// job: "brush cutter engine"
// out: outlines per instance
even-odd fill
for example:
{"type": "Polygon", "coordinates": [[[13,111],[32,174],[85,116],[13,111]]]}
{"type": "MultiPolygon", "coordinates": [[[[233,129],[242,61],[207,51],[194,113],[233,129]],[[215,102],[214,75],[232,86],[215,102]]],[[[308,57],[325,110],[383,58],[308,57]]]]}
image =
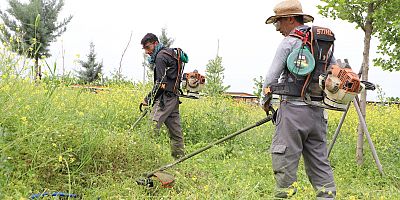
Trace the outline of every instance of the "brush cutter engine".
{"type": "Polygon", "coordinates": [[[328,106],[341,109],[346,109],[347,104],[352,101],[355,97],[357,95],[363,90],[364,90],[365,86],[360,80],[357,74],[353,72],[351,68],[342,68],[337,65],[332,65],[330,69],[326,74],[321,74],[319,77],[319,84],[320,88],[324,91],[324,98],[323,102],[328,106]]]}
{"type": "Polygon", "coordinates": [[[194,72],[185,73],[183,74],[182,81],[182,91],[186,97],[195,98],[199,98],[199,94],[202,89],[204,88],[205,82],[205,76],[201,75],[197,70],[192,71],[194,72]]]}

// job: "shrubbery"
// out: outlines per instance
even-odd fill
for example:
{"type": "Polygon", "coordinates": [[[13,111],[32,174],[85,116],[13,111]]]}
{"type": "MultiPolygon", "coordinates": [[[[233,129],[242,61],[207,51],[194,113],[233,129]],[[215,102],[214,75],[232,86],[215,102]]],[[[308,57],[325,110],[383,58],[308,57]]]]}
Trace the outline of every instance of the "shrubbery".
{"type": "MultiPolygon", "coordinates": [[[[78,194],[85,199],[176,199],[270,199],[275,185],[268,150],[274,130],[273,125],[269,123],[249,131],[223,144],[219,145],[168,170],[176,177],[176,184],[171,190],[158,187],[148,188],[136,185],[135,180],[145,172],[151,171],[171,161],[168,135],[165,128],[159,138],[151,138],[151,124],[147,117],[133,130],[131,126],[141,114],[138,110],[138,105],[151,87],[122,80],[109,80],[104,83],[105,89],[93,89],[70,87],[78,82],[72,77],[45,76],[43,80],[35,82],[28,78],[27,67],[17,68],[17,63],[23,63],[24,59],[1,48],[0,60],[0,199],[24,199],[35,193],[60,191],[78,194]]],[[[400,148],[400,109],[396,106],[368,105],[367,110],[367,124],[385,172],[385,177],[380,176],[366,143],[365,164],[361,167],[357,166],[354,160],[356,139],[357,116],[353,108],[350,110],[330,158],[338,190],[337,199],[400,199],[400,148]]],[[[227,98],[218,97],[204,97],[198,100],[188,99],[181,99],[181,118],[187,152],[192,152],[220,138],[254,123],[266,116],[258,106],[239,103],[227,98]]],[[[304,173],[304,167],[302,162],[299,167],[298,180],[294,185],[298,190],[295,199],[313,199],[315,194],[304,173]]],[[[341,117],[341,112],[330,112],[328,141],[332,136],[341,117]]]]}
{"type": "MultiPolygon", "coordinates": [[[[55,86],[45,82],[33,84],[26,80],[7,78],[0,81],[0,147],[1,151],[0,170],[3,176],[0,181],[0,199],[14,199],[45,191],[61,191],[79,194],[89,199],[100,197],[107,199],[134,198],[139,199],[148,198],[207,199],[242,198],[249,199],[270,198],[274,187],[270,157],[267,151],[273,132],[273,127],[270,123],[256,128],[187,161],[170,170],[177,178],[175,187],[171,189],[154,188],[149,189],[136,185],[135,180],[144,173],[172,161],[169,152],[169,140],[165,128],[160,138],[150,137],[151,128],[147,118],[136,127],[130,130],[130,126],[139,116],[138,106],[149,87],[138,85],[123,86],[113,85],[107,90],[95,93],[86,90],[59,85],[55,86]]],[[[399,171],[400,155],[399,123],[400,110],[396,107],[369,106],[367,122],[386,174],[384,178],[380,177],[368,149],[364,167],[359,168],[354,162],[356,134],[356,116],[353,108],[349,113],[331,157],[340,198],[350,199],[377,198],[384,196],[390,199],[399,197],[399,171]]],[[[181,115],[187,151],[191,152],[215,140],[260,120],[264,115],[260,108],[220,97],[214,98],[204,98],[198,100],[182,99],[181,115]]],[[[298,198],[313,198],[314,193],[300,165],[298,198]]],[[[330,112],[330,133],[333,133],[341,116],[340,112],[330,112]]]]}

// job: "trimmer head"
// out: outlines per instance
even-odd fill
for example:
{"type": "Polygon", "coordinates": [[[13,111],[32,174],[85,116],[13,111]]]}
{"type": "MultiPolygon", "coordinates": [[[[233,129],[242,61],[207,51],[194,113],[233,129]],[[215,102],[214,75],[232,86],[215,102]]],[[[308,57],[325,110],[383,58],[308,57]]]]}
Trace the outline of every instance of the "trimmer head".
{"type": "Polygon", "coordinates": [[[173,184],[174,186],[175,177],[171,174],[170,174],[166,172],[160,171],[153,174],[153,176],[154,176],[161,182],[162,186],[162,187],[167,188],[172,188],[173,184]]]}
{"type": "Polygon", "coordinates": [[[150,178],[141,178],[137,180],[136,179],[136,183],[139,185],[141,185],[149,187],[153,187],[154,185],[153,180],[150,178]]]}
{"type": "Polygon", "coordinates": [[[150,177],[138,179],[137,181],[136,181],[138,185],[141,185],[149,187],[154,187],[154,183],[152,178],[151,177],[156,177],[161,183],[161,187],[166,188],[172,188],[172,187],[174,183],[175,179],[173,175],[166,172],[160,171],[151,175],[150,177]]]}

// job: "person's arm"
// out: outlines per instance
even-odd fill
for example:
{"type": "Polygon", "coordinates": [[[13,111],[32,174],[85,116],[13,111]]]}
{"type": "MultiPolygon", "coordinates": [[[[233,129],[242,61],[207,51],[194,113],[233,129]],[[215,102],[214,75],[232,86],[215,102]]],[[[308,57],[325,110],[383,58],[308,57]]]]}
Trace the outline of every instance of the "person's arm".
{"type": "Polygon", "coordinates": [[[296,41],[292,38],[286,37],[280,44],[277,49],[274,58],[270,67],[269,68],[267,73],[265,77],[265,80],[263,84],[263,93],[260,103],[263,107],[272,96],[272,94],[266,94],[267,92],[266,91],[269,86],[274,83],[277,83],[280,76],[284,70],[286,66],[286,62],[287,58],[292,50],[293,44],[291,43],[296,43],[296,41]]]}
{"type": "Polygon", "coordinates": [[[165,56],[162,52],[159,52],[159,56],[158,54],[155,61],[154,74],[155,78],[153,87],[150,93],[145,97],[144,102],[148,105],[152,104],[154,100],[155,99],[161,95],[165,88],[167,79],[166,77],[167,63],[168,61],[165,56]]]}

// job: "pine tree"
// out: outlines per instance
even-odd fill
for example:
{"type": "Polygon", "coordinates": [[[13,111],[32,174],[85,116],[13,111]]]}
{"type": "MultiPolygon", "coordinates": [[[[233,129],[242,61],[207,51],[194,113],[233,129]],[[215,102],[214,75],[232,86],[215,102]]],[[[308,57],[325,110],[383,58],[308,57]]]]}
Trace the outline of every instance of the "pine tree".
{"type": "Polygon", "coordinates": [[[161,44],[162,44],[166,47],[170,48],[174,42],[175,40],[167,36],[166,28],[162,28],[162,32],[160,36],[159,35],[159,40],[161,44]]]}
{"type": "Polygon", "coordinates": [[[79,79],[85,83],[89,83],[94,82],[94,81],[99,79],[103,67],[103,63],[102,62],[100,63],[96,62],[95,46],[92,41],[90,44],[90,51],[88,55],[87,56],[87,61],[80,60],[79,63],[81,64],[82,70],[78,71],[78,75],[79,79]]]}
{"type": "Polygon", "coordinates": [[[222,65],[222,57],[217,56],[213,59],[209,60],[209,61],[206,67],[206,76],[205,93],[209,95],[210,96],[218,96],[223,94],[230,86],[223,86],[224,73],[223,73],[225,69],[222,65]]]}
{"type": "Polygon", "coordinates": [[[1,30],[0,40],[3,42],[9,42],[10,38],[18,38],[22,37],[22,39],[15,43],[11,43],[12,50],[21,55],[27,56],[35,61],[35,79],[41,79],[41,67],[38,59],[51,56],[49,48],[51,42],[55,41],[57,37],[66,31],[66,26],[72,18],[72,16],[67,17],[60,23],[57,22],[58,15],[64,5],[64,0],[29,0],[29,3],[22,3],[17,0],[9,0],[10,8],[5,11],[0,11],[0,17],[3,21],[6,28],[1,30]]]}

